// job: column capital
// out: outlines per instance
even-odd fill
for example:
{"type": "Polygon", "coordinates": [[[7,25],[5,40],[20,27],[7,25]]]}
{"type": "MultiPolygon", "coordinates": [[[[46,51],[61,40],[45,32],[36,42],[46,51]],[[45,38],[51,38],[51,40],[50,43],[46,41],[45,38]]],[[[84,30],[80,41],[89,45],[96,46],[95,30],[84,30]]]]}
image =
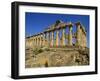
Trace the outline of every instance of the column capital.
{"type": "Polygon", "coordinates": [[[80,25],[81,27],[81,23],[80,22],[76,22],[75,25],[78,26],[80,25]]]}
{"type": "Polygon", "coordinates": [[[68,22],[66,26],[71,27],[73,26],[72,22],[69,22],[69,24],[68,22]]]}

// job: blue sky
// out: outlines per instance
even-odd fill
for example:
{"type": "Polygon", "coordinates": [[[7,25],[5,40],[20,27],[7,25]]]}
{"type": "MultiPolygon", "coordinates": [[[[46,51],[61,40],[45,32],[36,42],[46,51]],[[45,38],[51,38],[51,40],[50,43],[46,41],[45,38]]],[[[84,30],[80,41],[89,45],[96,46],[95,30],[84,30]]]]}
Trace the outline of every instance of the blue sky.
{"type": "MultiPolygon", "coordinates": [[[[29,36],[34,35],[41,32],[47,27],[55,23],[57,21],[55,20],[60,20],[64,22],[70,22],[75,23],[79,21],[80,21],[85,28],[87,32],[87,39],[88,45],[87,45],[89,48],[89,15],[80,15],[66,14],[58,14],[44,13],[35,13],[31,12],[33,13],[29,12],[26,12],[25,15],[25,33],[26,37],[29,36]]],[[[73,32],[77,31],[76,30],[76,28],[74,25],[73,27],[73,32]]]]}

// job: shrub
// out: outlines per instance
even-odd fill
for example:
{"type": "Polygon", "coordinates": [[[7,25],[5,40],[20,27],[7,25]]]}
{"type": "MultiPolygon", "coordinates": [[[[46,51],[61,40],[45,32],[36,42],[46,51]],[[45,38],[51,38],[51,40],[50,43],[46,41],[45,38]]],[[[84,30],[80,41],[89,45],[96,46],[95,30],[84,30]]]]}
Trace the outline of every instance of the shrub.
{"type": "Polygon", "coordinates": [[[38,53],[42,53],[43,51],[44,50],[40,49],[39,48],[38,53]]]}

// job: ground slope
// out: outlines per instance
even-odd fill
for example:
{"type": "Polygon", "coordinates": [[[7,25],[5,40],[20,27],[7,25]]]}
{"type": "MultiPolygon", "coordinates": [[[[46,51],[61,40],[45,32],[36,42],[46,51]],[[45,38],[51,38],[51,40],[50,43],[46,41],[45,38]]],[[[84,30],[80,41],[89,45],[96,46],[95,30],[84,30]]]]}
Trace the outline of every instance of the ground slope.
{"type": "Polygon", "coordinates": [[[44,47],[42,48],[28,49],[26,50],[25,61],[25,66],[26,68],[41,67],[53,67],[68,66],[74,66],[85,65],[89,65],[89,48],[78,48],[74,47],[66,48],[50,48],[44,47]]]}

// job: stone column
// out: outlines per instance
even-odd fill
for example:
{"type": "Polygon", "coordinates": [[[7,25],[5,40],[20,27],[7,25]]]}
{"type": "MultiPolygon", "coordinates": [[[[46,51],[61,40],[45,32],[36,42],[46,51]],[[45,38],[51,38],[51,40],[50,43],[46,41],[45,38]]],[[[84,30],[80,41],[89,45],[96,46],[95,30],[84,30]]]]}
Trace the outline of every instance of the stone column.
{"type": "Polygon", "coordinates": [[[51,42],[50,46],[53,47],[54,45],[54,31],[52,31],[51,34],[51,42]]]}
{"type": "Polygon", "coordinates": [[[45,38],[46,40],[45,36],[46,38],[46,33],[43,33],[43,46],[45,46],[45,38]]]}
{"type": "Polygon", "coordinates": [[[86,32],[87,31],[82,31],[82,28],[81,31],[81,37],[80,35],[81,39],[81,46],[86,47],[87,45],[86,32]]]}
{"type": "Polygon", "coordinates": [[[41,34],[39,38],[40,38],[40,46],[41,48],[42,39],[41,38],[41,34]]]}
{"type": "Polygon", "coordinates": [[[47,46],[50,46],[50,32],[47,32],[47,36],[46,34],[47,38],[47,46]]]}
{"type": "Polygon", "coordinates": [[[44,43],[43,38],[44,40],[43,36],[43,32],[41,36],[41,42],[42,40],[41,45],[42,47],[43,45],[43,41],[44,43]]]}
{"type": "Polygon", "coordinates": [[[79,21],[78,23],[76,23],[77,28],[76,37],[76,45],[79,46],[80,46],[80,42],[81,42],[80,36],[81,32],[80,33],[80,28],[81,26],[79,21]]]}
{"type": "Polygon", "coordinates": [[[33,46],[34,48],[34,36],[33,38],[33,42],[32,40],[33,46]]]}
{"type": "Polygon", "coordinates": [[[36,42],[36,46],[38,46],[38,36],[35,38],[37,39],[36,42]]]}
{"type": "Polygon", "coordinates": [[[39,43],[39,39],[37,35],[37,47],[39,43]]]}
{"type": "Polygon", "coordinates": [[[56,45],[58,48],[59,44],[59,30],[56,30],[56,45]]]}
{"type": "Polygon", "coordinates": [[[36,36],[35,38],[35,47],[36,45],[36,36]]]}
{"type": "Polygon", "coordinates": [[[65,46],[65,28],[63,28],[62,31],[62,46],[65,46]]]}
{"type": "Polygon", "coordinates": [[[35,47],[35,36],[33,40],[34,40],[33,43],[35,47]]]}
{"type": "Polygon", "coordinates": [[[68,41],[68,45],[72,46],[72,26],[69,26],[69,30],[68,41]]]}
{"type": "Polygon", "coordinates": [[[43,42],[42,39],[43,41],[42,37],[42,33],[41,35],[41,47],[43,46],[43,42]]]}
{"type": "Polygon", "coordinates": [[[37,42],[38,45],[36,46],[40,46],[40,39],[38,35],[38,44],[37,42]]]}
{"type": "Polygon", "coordinates": [[[37,37],[35,37],[35,47],[37,44],[37,37]]]}

